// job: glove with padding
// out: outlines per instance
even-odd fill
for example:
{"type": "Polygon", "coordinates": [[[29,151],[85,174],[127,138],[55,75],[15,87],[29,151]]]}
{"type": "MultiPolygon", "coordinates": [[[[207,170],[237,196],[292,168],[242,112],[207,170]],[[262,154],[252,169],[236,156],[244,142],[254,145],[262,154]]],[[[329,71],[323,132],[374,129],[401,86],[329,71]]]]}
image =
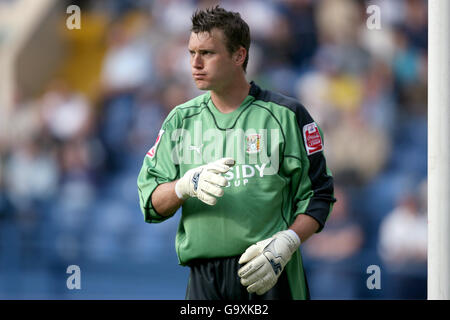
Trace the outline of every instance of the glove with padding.
{"type": "Polygon", "coordinates": [[[175,185],[175,191],[178,197],[179,198],[184,200],[190,197],[196,197],[200,200],[209,205],[215,205],[217,201],[216,197],[221,197],[224,192],[222,188],[226,186],[228,183],[227,179],[220,174],[222,174],[227,172],[235,164],[235,160],[231,158],[223,158],[213,162],[196,168],[191,169],[185,173],[181,179],[179,179],[175,185]]]}
{"type": "Polygon", "coordinates": [[[292,254],[297,250],[301,242],[299,237],[294,231],[289,229],[277,233],[270,238],[258,242],[247,249],[241,256],[239,260],[239,264],[247,263],[238,270],[238,274],[241,279],[241,285],[246,286],[249,293],[255,293],[261,295],[265,293],[275,285],[279,277],[285,266],[291,258],[292,254]]]}

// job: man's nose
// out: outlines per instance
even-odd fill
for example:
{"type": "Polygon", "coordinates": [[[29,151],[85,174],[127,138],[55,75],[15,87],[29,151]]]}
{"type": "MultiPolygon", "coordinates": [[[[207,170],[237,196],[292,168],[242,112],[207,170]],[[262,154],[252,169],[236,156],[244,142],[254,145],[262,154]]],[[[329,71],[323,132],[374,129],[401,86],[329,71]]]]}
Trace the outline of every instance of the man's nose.
{"type": "Polygon", "coordinates": [[[203,67],[203,63],[200,55],[199,54],[195,54],[192,58],[192,60],[191,64],[193,68],[197,69],[201,69],[203,67]]]}

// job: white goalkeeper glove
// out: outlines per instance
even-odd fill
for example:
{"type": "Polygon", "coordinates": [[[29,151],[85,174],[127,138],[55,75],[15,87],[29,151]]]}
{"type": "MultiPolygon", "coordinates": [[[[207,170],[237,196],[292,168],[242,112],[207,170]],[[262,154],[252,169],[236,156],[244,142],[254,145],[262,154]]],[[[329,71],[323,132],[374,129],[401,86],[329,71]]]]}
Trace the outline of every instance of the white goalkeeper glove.
{"type": "Polygon", "coordinates": [[[291,259],[292,254],[297,250],[301,242],[299,237],[294,231],[290,230],[281,231],[277,233],[270,238],[260,241],[248,248],[242,255],[239,260],[239,264],[247,263],[238,270],[238,274],[241,279],[241,284],[247,287],[248,293],[255,293],[261,295],[265,293],[273,287],[276,283],[287,262],[291,259]]]}
{"type": "Polygon", "coordinates": [[[187,171],[182,178],[178,180],[175,186],[175,191],[179,199],[183,199],[184,200],[190,197],[196,197],[200,200],[209,205],[215,205],[217,201],[216,197],[221,197],[224,192],[222,188],[226,186],[228,183],[227,179],[220,174],[225,173],[235,164],[235,160],[231,158],[223,158],[216,161],[187,171]]]}

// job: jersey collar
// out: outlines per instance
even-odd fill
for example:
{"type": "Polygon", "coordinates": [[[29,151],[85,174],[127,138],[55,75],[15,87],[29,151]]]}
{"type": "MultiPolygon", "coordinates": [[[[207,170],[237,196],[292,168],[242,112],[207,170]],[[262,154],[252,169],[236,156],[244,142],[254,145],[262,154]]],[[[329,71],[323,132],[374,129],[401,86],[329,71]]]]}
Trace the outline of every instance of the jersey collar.
{"type": "Polygon", "coordinates": [[[251,81],[250,83],[251,87],[250,85],[249,95],[254,97],[256,101],[261,91],[260,87],[257,85],[256,85],[254,81],[251,81]]]}

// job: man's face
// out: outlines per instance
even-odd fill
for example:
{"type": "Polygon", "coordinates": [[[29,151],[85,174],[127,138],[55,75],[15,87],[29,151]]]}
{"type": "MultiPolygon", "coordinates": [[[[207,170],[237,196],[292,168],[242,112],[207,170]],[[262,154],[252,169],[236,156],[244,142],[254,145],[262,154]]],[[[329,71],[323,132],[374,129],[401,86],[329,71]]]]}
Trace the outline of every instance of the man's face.
{"type": "Polygon", "coordinates": [[[231,81],[233,81],[233,75],[240,67],[233,63],[232,56],[228,51],[225,45],[225,37],[222,30],[212,28],[211,32],[191,33],[188,48],[190,55],[190,59],[192,75],[197,87],[201,90],[219,90],[227,85],[231,81]]]}

